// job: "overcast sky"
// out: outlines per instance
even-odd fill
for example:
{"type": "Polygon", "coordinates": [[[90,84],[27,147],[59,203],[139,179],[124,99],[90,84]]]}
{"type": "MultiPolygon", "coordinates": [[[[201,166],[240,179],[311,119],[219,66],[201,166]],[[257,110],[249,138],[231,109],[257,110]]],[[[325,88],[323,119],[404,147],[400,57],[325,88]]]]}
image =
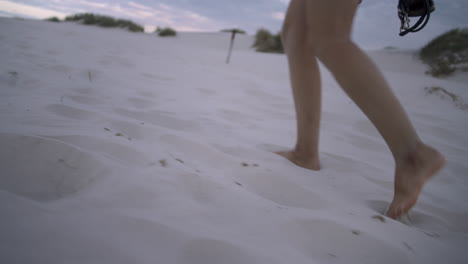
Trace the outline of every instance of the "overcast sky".
{"type": "MultiPolygon", "coordinates": [[[[137,23],[144,25],[147,30],[154,30],[155,26],[170,26],[179,31],[218,31],[222,29],[235,27],[243,29],[252,34],[260,28],[266,28],[274,32],[279,32],[289,0],[134,0],[130,1],[126,0],[17,0],[0,0],[0,16],[15,16],[31,18],[43,18],[55,16],[62,18],[68,15],[83,12],[89,12],[108,15],[120,18],[130,19],[137,23]]],[[[381,48],[387,46],[395,46],[403,48],[417,48],[423,45],[433,38],[449,29],[457,27],[468,27],[468,0],[435,0],[436,8],[427,27],[418,33],[403,37],[398,37],[399,27],[396,8],[398,0],[364,0],[359,8],[354,29],[354,39],[367,48],[381,48]]]]}

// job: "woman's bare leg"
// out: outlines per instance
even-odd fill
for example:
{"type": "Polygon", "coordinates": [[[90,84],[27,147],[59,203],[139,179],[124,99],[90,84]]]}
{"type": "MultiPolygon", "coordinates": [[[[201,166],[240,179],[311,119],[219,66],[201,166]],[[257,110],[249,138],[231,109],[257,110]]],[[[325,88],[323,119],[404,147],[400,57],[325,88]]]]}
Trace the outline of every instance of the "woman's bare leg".
{"type": "MultiPolygon", "coordinates": [[[[366,115],[381,134],[392,152],[395,162],[395,183],[394,198],[387,213],[391,218],[396,218],[407,212],[416,202],[425,183],[437,172],[443,167],[445,161],[443,156],[436,150],[421,141],[402,107],[378,69],[366,54],[355,45],[350,38],[353,19],[359,0],[292,0],[291,6],[296,5],[304,12],[306,33],[304,34],[307,47],[333,74],[337,81],[344,90],[366,115]]],[[[286,17],[285,29],[287,33],[288,23],[295,27],[286,17]]],[[[301,56],[298,60],[309,60],[309,57],[301,56]]],[[[306,108],[296,107],[297,111],[306,111],[306,108]]],[[[299,18],[294,17],[290,19],[300,22],[299,18]]],[[[295,74],[290,78],[302,78],[295,74]]],[[[292,80],[293,90],[302,88],[295,88],[292,80]]],[[[299,35],[294,40],[300,41],[299,35]]],[[[308,81],[303,77],[302,82],[308,81]]],[[[297,62],[299,66],[302,62],[297,62]]],[[[288,54],[288,58],[292,56],[288,54]]]]}
{"type": "Polygon", "coordinates": [[[321,103],[321,88],[319,67],[313,50],[308,49],[306,39],[306,24],[305,11],[302,7],[302,3],[293,1],[288,9],[282,35],[283,46],[287,55],[290,72],[290,77],[296,111],[297,125],[297,142],[295,147],[292,151],[278,152],[277,154],[281,155],[301,167],[314,170],[320,170],[320,165],[318,153],[321,103]]]}

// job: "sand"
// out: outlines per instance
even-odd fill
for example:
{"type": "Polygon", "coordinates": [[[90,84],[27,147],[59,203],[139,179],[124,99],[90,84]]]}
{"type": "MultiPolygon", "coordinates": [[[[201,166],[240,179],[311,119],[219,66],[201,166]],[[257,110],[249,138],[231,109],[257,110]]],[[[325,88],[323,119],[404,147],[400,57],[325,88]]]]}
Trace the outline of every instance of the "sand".
{"type": "Polygon", "coordinates": [[[417,60],[411,50],[377,50],[368,52],[380,67],[408,112],[421,137],[439,149],[447,158],[447,167],[428,184],[407,220],[395,221],[382,215],[392,197],[393,177],[393,162],[389,151],[374,127],[342,91],[323,66],[323,115],[321,137],[322,171],[311,171],[297,167],[271,152],[289,149],[295,142],[295,118],[285,55],[255,53],[251,48],[253,36],[237,36],[230,65],[225,64],[230,35],[221,33],[181,33],[175,38],[160,38],[153,35],[63,23],[0,18],[0,263],[189,263],[193,264],[224,263],[468,263],[468,195],[468,111],[462,107],[468,100],[467,77],[465,72],[448,79],[436,79],[425,74],[426,67],[417,60]],[[428,94],[426,87],[440,87],[458,96],[459,104],[439,90],[428,94]]]}

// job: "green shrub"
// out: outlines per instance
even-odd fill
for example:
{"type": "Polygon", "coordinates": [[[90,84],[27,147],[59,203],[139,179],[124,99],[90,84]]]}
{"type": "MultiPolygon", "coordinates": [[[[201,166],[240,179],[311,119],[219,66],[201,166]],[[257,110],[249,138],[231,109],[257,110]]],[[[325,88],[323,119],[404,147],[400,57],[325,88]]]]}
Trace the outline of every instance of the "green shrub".
{"type": "Polygon", "coordinates": [[[86,25],[96,25],[101,27],[114,28],[124,28],[132,32],[143,32],[145,28],[129,20],[119,19],[115,19],[109,16],[90,14],[92,13],[83,13],[81,14],[77,14],[65,17],[65,21],[72,21],[79,22],[86,25]]]}
{"type": "Polygon", "coordinates": [[[171,28],[168,27],[164,28],[159,28],[159,26],[156,30],[156,32],[157,32],[159,36],[163,37],[172,36],[176,36],[177,34],[175,30],[171,28]]]}
{"type": "Polygon", "coordinates": [[[60,22],[60,19],[56,17],[51,17],[44,20],[47,20],[45,21],[54,22],[60,22]]]}
{"type": "Polygon", "coordinates": [[[243,29],[239,29],[233,28],[235,29],[224,29],[220,31],[223,32],[232,32],[230,33],[234,32],[238,34],[246,34],[246,31],[242,30],[243,29]]]}
{"type": "Polygon", "coordinates": [[[468,28],[463,29],[454,29],[449,31],[434,39],[421,49],[419,54],[422,61],[428,64],[431,69],[427,72],[435,77],[448,76],[457,70],[459,65],[468,63],[468,28]]]}
{"type": "Polygon", "coordinates": [[[283,45],[282,44],[281,37],[279,33],[275,35],[271,34],[268,30],[264,29],[259,29],[261,30],[258,30],[255,37],[255,41],[253,45],[254,48],[256,48],[256,51],[261,52],[280,53],[284,53],[283,45]]]}

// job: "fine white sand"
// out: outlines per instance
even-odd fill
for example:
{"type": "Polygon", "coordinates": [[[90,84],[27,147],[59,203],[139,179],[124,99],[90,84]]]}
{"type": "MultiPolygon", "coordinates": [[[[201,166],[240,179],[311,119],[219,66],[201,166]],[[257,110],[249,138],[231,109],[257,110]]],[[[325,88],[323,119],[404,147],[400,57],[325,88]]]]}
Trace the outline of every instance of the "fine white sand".
{"type": "Polygon", "coordinates": [[[468,108],[467,73],[447,79],[435,79],[423,73],[427,69],[414,56],[414,51],[391,50],[368,52],[381,68],[404,105],[422,138],[439,149],[447,158],[447,167],[427,185],[409,219],[396,222],[381,215],[392,198],[393,162],[390,153],[374,127],[342,91],[328,72],[323,70],[323,112],[321,142],[322,170],[317,172],[300,168],[270,152],[289,149],[295,143],[295,117],[285,55],[255,53],[250,47],[253,41],[252,36],[238,36],[230,65],[225,64],[230,35],[221,33],[183,33],[173,38],[72,24],[0,18],[0,263],[182,263],[202,264],[295,263],[468,263],[468,108]],[[456,102],[439,90],[429,95],[424,88],[437,86],[459,96],[456,102]]]}

